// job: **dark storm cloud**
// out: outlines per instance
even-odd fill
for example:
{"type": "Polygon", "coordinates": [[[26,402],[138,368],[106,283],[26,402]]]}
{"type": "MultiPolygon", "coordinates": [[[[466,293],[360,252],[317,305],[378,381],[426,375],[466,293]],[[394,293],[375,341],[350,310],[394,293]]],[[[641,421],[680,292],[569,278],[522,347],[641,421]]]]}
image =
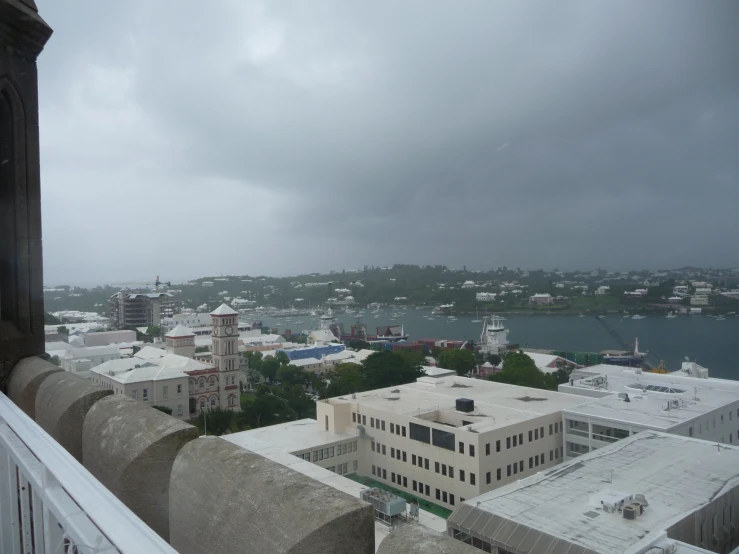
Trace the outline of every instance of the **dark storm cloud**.
{"type": "Polygon", "coordinates": [[[101,279],[161,272],[185,276],[222,272],[285,273],[396,262],[535,267],[653,267],[688,264],[738,265],[739,147],[739,4],[728,2],[350,2],[336,1],[272,3],[130,2],[111,8],[95,1],[39,6],[56,32],[41,60],[44,189],[55,205],[45,209],[47,277],[70,280],[79,267],[101,279]],[[119,233],[88,233],[75,244],[101,253],[93,268],[87,255],[69,256],[70,227],[108,229],[112,224],[119,233]],[[133,244],[140,253],[133,261],[120,253],[133,244]],[[232,221],[231,233],[210,222],[232,221]]]}

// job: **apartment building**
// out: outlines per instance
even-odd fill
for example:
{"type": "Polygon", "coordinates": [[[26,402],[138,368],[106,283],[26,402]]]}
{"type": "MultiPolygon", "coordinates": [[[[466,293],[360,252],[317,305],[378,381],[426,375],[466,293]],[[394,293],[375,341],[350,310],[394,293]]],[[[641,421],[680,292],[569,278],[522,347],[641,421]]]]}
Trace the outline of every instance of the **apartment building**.
{"type": "Polygon", "coordinates": [[[587,400],[576,396],[454,376],[441,377],[422,377],[414,383],[360,393],[350,396],[317,401],[317,424],[323,431],[333,434],[358,436],[358,473],[453,510],[459,502],[559,463],[563,456],[562,410],[587,400]]]}
{"type": "MultiPolygon", "coordinates": [[[[644,372],[639,369],[602,364],[573,371],[571,382],[559,386],[559,391],[591,398],[591,402],[563,409],[565,429],[565,458],[576,457],[645,430],[653,430],[725,444],[739,444],[739,381],[696,377],[691,375],[707,376],[707,370],[697,371],[693,368],[670,374],[659,374],[644,372]]],[[[684,366],[696,366],[689,363],[684,366]]]]}

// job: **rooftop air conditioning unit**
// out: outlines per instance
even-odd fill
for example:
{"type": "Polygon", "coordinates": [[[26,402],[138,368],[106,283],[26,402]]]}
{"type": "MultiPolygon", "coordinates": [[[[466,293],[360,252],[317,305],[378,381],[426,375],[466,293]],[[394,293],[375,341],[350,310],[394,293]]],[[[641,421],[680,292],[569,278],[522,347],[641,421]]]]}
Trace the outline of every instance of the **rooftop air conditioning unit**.
{"type": "Polygon", "coordinates": [[[623,508],[622,512],[624,520],[625,519],[634,520],[636,517],[636,511],[635,506],[631,505],[628,505],[623,508]]]}
{"type": "Polygon", "coordinates": [[[472,399],[460,398],[456,398],[456,411],[462,412],[469,413],[474,411],[474,402],[472,399]]]}

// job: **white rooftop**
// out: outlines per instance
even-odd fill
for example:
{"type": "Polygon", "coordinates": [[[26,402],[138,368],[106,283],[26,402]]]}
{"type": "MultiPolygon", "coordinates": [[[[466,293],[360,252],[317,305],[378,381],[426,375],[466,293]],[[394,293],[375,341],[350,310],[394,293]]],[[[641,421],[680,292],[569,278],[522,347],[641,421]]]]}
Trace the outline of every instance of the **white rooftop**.
{"type": "Polygon", "coordinates": [[[457,374],[456,370],[446,369],[441,368],[434,366],[422,366],[421,369],[428,377],[435,377],[453,376],[457,374]]]}
{"type": "Polygon", "coordinates": [[[290,453],[294,453],[321,446],[327,446],[334,443],[359,437],[356,433],[335,433],[327,431],[318,425],[317,420],[308,418],[231,434],[223,437],[230,442],[246,448],[252,439],[256,439],[290,453]]]}
{"type": "MultiPolygon", "coordinates": [[[[576,552],[607,554],[629,554],[643,551],[664,536],[664,532],[715,498],[739,486],[739,448],[714,444],[706,441],[652,431],[646,431],[529,477],[466,501],[449,517],[449,522],[497,540],[504,540],[514,551],[517,547],[526,552],[539,552],[533,545],[547,552],[576,552]],[[625,519],[619,511],[608,513],[601,503],[636,494],[644,495],[648,504],[643,514],[632,520],[625,519]]],[[[692,552],[687,544],[679,552],[692,552]]]]}
{"type": "Polygon", "coordinates": [[[417,417],[419,413],[435,411],[455,411],[457,398],[473,399],[475,406],[474,412],[465,415],[465,419],[475,421],[465,429],[477,432],[483,432],[511,425],[576,406],[592,399],[580,396],[456,376],[438,378],[422,377],[413,383],[358,393],[355,399],[336,397],[326,400],[332,403],[350,402],[396,414],[417,417]]]}
{"type": "Polygon", "coordinates": [[[672,374],[656,374],[618,366],[601,364],[573,372],[574,382],[558,386],[561,392],[606,395],[601,398],[596,398],[585,404],[566,409],[565,413],[621,421],[665,431],[724,406],[739,401],[739,382],[712,378],[705,379],[672,374]],[[628,395],[629,403],[619,396],[619,392],[628,395]],[[671,400],[677,401],[677,405],[666,409],[671,400]]]}
{"type": "Polygon", "coordinates": [[[309,358],[291,360],[289,365],[292,365],[297,367],[301,367],[310,365],[321,364],[321,360],[311,357],[309,358]]]}
{"type": "Polygon", "coordinates": [[[183,325],[179,324],[175,327],[164,336],[172,338],[185,337],[190,337],[194,336],[193,330],[183,325]]]}
{"type": "Polygon", "coordinates": [[[214,310],[210,315],[221,316],[234,315],[238,315],[238,312],[234,310],[223,302],[219,307],[214,310]]]}
{"type": "Polygon", "coordinates": [[[89,370],[95,373],[108,377],[122,383],[131,383],[135,382],[186,377],[186,372],[209,369],[213,366],[180,355],[172,354],[150,347],[145,347],[130,358],[109,361],[89,370]],[[140,356],[143,352],[144,356],[140,356]]]}

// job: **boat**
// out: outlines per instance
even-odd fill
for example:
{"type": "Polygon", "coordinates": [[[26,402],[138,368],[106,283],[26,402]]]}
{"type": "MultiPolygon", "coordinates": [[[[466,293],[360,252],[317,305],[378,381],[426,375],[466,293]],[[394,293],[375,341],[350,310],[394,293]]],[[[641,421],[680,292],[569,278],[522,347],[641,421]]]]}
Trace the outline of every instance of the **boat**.
{"type": "Polygon", "coordinates": [[[600,315],[596,317],[599,319],[603,319],[607,316],[603,315],[600,315]]]}
{"type": "Polygon", "coordinates": [[[666,316],[667,319],[672,319],[677,318],[677,315],[673,313],[668,313],[666,316]]]}
{"type": "Polygon", "coordinates": [[[718,316],[716,319],[716,321],[724,321],[726,318],[722,316],[718,316]]]}
{"type": "Polygon", "coordinates": [[[639,352],[638,348],[639,346],[638,339],[636,337],[633,350],[624,352],[622,351],[603,351],[603,363],[606,364],[617,365],[629,367],[641,367],[644,360],[645,353],[639,352]]]}
{"type": "Polygon", "coordinates": [[[480,352],[484,354],[497,354],[507,349],[508,343],[508,330],[502,323],[503,318],[496,316],[490,318],[486,316],[483,321],[483,326],[480,339],[480,352]]]}
{"type": "Polygon", "coordinates": [[[643,315],[635,314],[637,315],[633,315],[631,319],[634,320],[639,320],[644,319],[647,317],[643,315]]]}
{"type": "Polygon", "coordinates": [[[471,321],[473,323],[481,323],[482,321],[483,320],[479,319],[479,314],[477,306],[476,308],[476,318],[471,321]]]}
{"type": "Polygon", "coordinates": [[[586,317],[584,314],[580,313],[578,316],[579,318],[583,318],[586,317]]]}

